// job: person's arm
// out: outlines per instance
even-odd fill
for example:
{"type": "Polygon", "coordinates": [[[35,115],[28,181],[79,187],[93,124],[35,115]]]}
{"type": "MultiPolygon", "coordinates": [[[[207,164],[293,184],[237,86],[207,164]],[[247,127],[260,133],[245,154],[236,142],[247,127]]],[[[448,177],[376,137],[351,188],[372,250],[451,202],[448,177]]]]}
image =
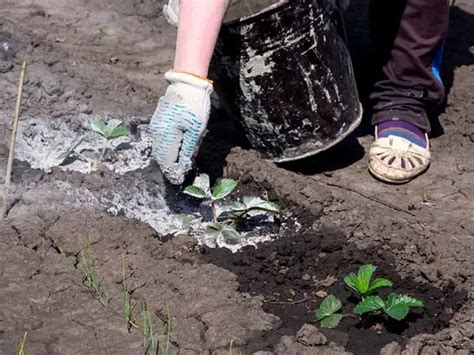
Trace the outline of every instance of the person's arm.
{"type": "Polygon", "coordinates": [[[223,19],[229,4],[229,0],[181,0],[180,4],[179,15],[178,30],[174,68],[175,70],[193,73],[202,77],[207,77],[210,63],[214,50],[223,19]]]}
{"type": "Polygon", "coordinates": [[[180,0],[178,32],[174,68],[166,73],[165,77],[170,84],[164,97],[161,98],[150,123],[150,130],[153,141],[152,154],[160,166],[162,171],[169,181],[175,184],[182,184],[186,173],[192,169],[193,159],[197,152],[199,144],[207,126],[210,110],[210,96],[213,90],[211,81],[207,77],[210,63],[225,13],[229,4],[229,0],[180,0]]]}

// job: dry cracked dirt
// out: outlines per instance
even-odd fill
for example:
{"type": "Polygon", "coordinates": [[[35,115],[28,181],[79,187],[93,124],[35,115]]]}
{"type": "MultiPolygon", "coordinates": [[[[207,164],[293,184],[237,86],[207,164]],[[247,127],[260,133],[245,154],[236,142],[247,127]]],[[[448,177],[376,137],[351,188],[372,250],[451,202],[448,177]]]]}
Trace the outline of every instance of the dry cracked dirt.
{"type": "MultiPolygon", "coordinates": [[[[241,139],[221,114],[216,114],[198,160],[198,170],[215,178],[222,175],[240,179],[239,195],[255,191],[281,203],[283,210],[281,221],[273,227],[277,240],[233,253],[227,250],[203,248],[190,236],[169,237],[158,232],[168,220],[157,215],[141,216],[147,211],[164,210],[174,213],[186,208],[199,208],[195,202],[183,198],[178,189],[165,185],[155,165],[120,172],[101,169],[85,174],[56,167],[43,170],[33,167],[66,128],[75,133],[84,133],[90,120],[97,117],[119,118],[132,128],[133,144],[140,141],[140,127],[145,126],[166,86],[162,76],[172,63],[175,30],[167,24],[161,13],[164,0],[1,0],[0,17],[0,176],[4,177],[20,64],[25,58],[29,65],[20,124],[18,159],[14,163],[8,217],[0,223],[0,354],[17,354],[21,339],[27,331],[25,354],[151,354],[133,326],[128,330],[119,289],[124,272],[129,279],[137,323],[142,302],[146,300],[154,325],[153,333],[160,354],[343,354],[422,355],[447,354],[466,355],[474,353],[474,147],[474,3],[470,0],[459,0],[453,5],[443,73],[449,92],[447,104],[439,117],[440,127],[432,142],[433,162],[429,172],[407,185],[389,186],[374,180],[367,171],[366,152],[372,137],[364,124],[354,135],[331,150],[306,161],[279,166],[266,161],[255,151],[235,147],[241,139]],[[373,319],[365,322],[347,316],[334,330],[319,329],[312,314],[326,292],[339,295],[347,305],[352,296],[342,284],[343,276],[368,262],[378,265],[380,274],[394,280],[399,290],[425,299],[426,306],[401,323],[373,319]],[[106,308],[83,284],[81,276],[81,252],[90,243],[94,265],[106,291],[106,308]],[[51,131],[38,133],[36,119],[50,124],[51,131]],[[30,161],[21,142],[33,142],[30,161]]],[[[370,48],[365,20],[366,0],[354,1],[345,15],[361,94],[363,101],[370,86],[370,48]]],[[[149,159],[149,149],[140,153],[149,159]]]]}

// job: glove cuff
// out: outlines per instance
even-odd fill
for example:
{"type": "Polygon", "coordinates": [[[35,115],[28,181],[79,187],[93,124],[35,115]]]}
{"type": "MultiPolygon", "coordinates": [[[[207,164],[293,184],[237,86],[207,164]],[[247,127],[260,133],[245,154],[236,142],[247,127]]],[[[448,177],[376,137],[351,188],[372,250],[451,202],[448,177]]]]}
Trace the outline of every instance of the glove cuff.
{"type": "MultiPolygon", "coordinates": [[[[187,81],[192,79],[186,77],[191,77],[199,80],[200,81],[204,81],[208,83],[212,86],[213,82],[213,81],[207,78],[190,72],[182,71],[174,69],[172,69],[165,73],[165,77],[168,81],[175,82],[177,81],[182,82],[185,80],[184,82],[194,85],[194,80],[193,82],[189,82],[187,81]],[[175,74],[179,74],[179,76],[173,75],[175,74]]],[[[200,86],[200,83],[196,85],[200,86]]]]}
{"type": "Polygon", "coordinates": [[[171,84],[185,84],[195,88],[204,90],[210,95],[213,91],[213,82],[208,79],[192,73],[185,72],[179,71],[171,70],[166,72],[164,76],[167,81],[171,84]]]}

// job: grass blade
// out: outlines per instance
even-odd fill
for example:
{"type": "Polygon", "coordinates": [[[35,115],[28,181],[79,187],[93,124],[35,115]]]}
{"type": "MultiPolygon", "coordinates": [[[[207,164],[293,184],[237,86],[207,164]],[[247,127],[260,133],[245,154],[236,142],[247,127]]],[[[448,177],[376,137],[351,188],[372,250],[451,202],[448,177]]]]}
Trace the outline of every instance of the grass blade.
{"type": "Polygon", "coordinates": [[[19,349],[18,351],[18,355],[25,355],[25,348],[27,335],[27,331],[25,331],[24,335],[20,343],[19,349]]]}

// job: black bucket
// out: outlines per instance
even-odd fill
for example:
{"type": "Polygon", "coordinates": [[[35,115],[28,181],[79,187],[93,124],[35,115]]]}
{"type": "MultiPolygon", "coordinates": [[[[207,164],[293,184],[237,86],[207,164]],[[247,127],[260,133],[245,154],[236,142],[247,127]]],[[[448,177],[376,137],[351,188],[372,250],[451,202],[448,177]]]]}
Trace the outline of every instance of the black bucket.
{"type": "Polygon", "coordinates": [[[352,65],[346,42],[341,13],[336,0],[294,0],[279,2],[254,15],[225,23],[222,29],[211,68],[211,78],[215,79],[216,92],[231,116],[241,124],[250,143],[257,150],[276,162],[292,161],[313,155],[329,148],[343,139],[359,125],[362,115],[352,65]]]}

